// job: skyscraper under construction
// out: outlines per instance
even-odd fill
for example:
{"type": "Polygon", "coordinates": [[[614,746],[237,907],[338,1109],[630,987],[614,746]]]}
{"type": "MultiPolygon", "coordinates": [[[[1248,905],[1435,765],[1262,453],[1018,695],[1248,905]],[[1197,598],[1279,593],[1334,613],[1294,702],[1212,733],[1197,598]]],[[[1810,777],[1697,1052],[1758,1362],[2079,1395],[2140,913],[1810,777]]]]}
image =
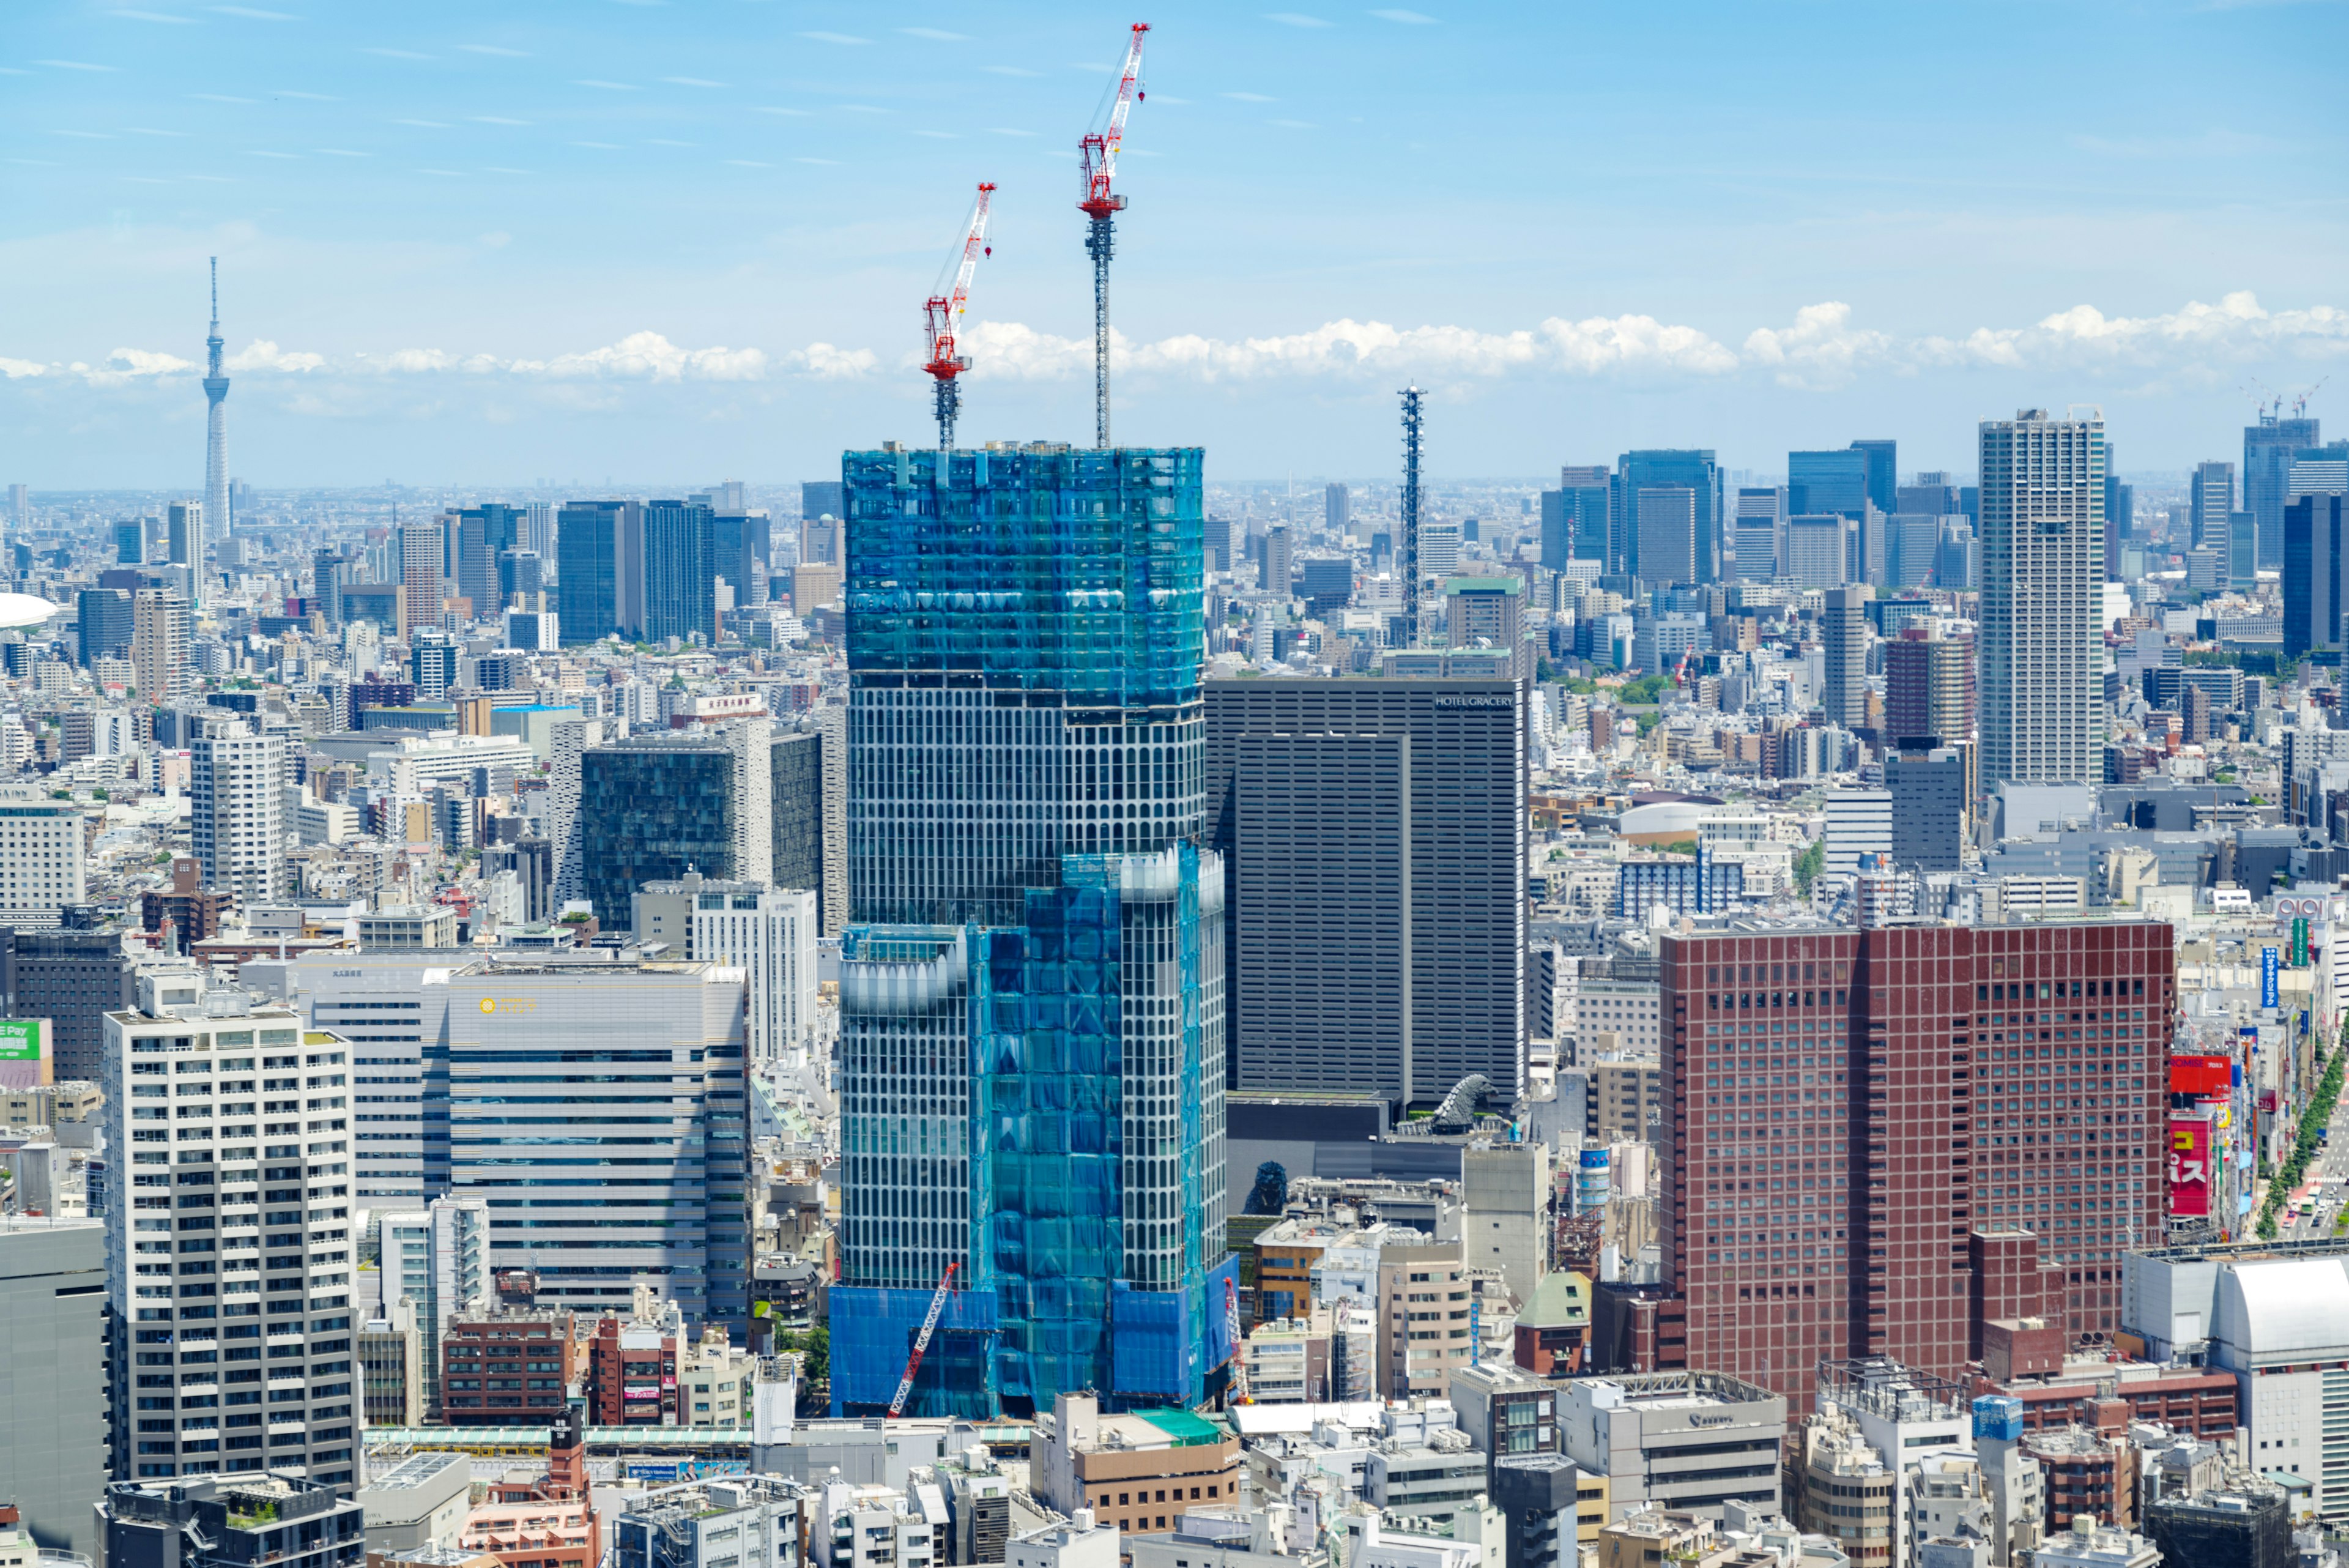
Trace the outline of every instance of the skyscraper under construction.
{"type": "Polygon", "coordinates": [[[834,1408],[864,1414],[888,1407],[933,1294],[952,1270],[945,1312],[905,1409],[915,1415],[1048,1409],[1058,1392],[1092,1388],[1113,1404],[1195,1402],[1228,1353],[1222,1310],[1232,1265],[1223,1258],[1223,876],[1218,857],[1195,844],[1204,818],[1202,461],[1198,449],[1078,450],[1041,443],[982,451],[853,452],[843,457],[850,670],[850,925],[842,966],[843,1280],[833,1293],[834,1408]]]}

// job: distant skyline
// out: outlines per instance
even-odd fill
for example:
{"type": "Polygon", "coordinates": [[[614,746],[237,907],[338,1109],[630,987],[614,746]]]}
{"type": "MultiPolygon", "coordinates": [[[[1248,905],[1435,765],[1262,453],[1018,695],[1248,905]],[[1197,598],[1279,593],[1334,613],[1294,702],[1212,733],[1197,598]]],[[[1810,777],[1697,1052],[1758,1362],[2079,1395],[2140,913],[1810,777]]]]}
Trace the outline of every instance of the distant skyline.
{"type": "Polygon", "coordinates": [[[2349,117],[2333,107],[2349,9],[2339,4],[1691,7],[1190,7],[1127,16],[1062,5],[538,4],[377,7],[71,2],[13,10],[0,28],[0,146],[12,200],[0,235],[0,414],[9,481],[44,489],[203,488],[206,256],[221,256],[230,473],[256,486],[521,483],[558,473],[727,474],[769,483],[827,474],[843,448],[933,441],[918,319],[978,179],[998,183],[993,245],[974,286],[961,440],[1084,440],[1091,428],[1090,294],[1072,150],[1109,85],[1126,20],[1152,21],[1146,99],[1133,115],[1112,289],[1120,441],[1207,447],[1209,481],[1391,472],[1398,464],[1394,388],[1430,389],[1429,463],[1439,477],[1536,473],[1643,446],[1713,446],[1726,466],[1782,472],[1786,451],[1894,436],[1903,468],[1972,469],[1975,424],[2030,406],[2101,405],[2123,471],[2173,471],[2238,455],[2255,396],[2316,390],[2307,411],[2349,432],[2349,117]]]}

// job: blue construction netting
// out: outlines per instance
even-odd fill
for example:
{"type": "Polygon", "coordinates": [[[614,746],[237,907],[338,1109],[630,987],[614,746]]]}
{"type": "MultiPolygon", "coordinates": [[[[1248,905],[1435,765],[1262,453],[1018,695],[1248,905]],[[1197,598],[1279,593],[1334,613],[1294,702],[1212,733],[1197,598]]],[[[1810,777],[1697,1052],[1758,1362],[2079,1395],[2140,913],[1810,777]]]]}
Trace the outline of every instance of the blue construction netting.
{"type": "MultiPolygon", "coordinates": [[[[935,1293],[910,1289],[834,1286],[826,1293],[830,1336],[832,1413],[835,1416],[870,1414],[887,1409],[935,1293]]],[[[997,1397],[988,1375],[991,1345],[998,1325],[995,1293],[981,1288],[950,1292],[938,1330],[924,1359],[905,1413],[908,1416],[990,1417],[997,1413],[997,1397]]]]}
{"type": "Polygon", "coordinates": [[[844,452],[848,658],[852,670],[978,672],[989,687],[1053,690],[1102,703],[1158,703],[1195,699],[1205,650],[1203,611],[1204,451],[1195,448],[1095,451],[1044,446],[981,452],[844,452]]]}

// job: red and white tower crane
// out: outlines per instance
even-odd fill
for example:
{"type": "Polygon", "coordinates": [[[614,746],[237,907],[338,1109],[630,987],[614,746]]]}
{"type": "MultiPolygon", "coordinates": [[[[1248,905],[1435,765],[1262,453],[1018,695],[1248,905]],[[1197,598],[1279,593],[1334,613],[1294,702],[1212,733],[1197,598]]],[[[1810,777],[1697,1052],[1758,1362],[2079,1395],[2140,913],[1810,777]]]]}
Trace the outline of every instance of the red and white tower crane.
{"type": "Polygon", "coordinates": [[[1144,96],[1140,87],[1143,45],[1148,24],[1132,25],[1130,42],[1105,126],[1081,138],[1080,151],[1083,192],[1079,207],[1090,217],[1087,249],[1094,268],[1097,447],[1110,447],[1108,278],[1113,242],[1112,214],[1125,207],[1126,198],[1113,193],[1112,186],[1124,125],[1133,105],[1144,96]]]}
{"type": "Polygon", "coordinates": [[[934,1335],[948,1297],[952,1280],[959,1266],[959,1260],[950,1263],[936,1290],[887,1412],[890,1420],[900,1417],[910,1397],[918,1369],[934,1335]]]}
{"type": "Polygon", "coordinates": [[[922,369],[935,378],[935,403],[941,451],[951,450],[959,401],[958,375],[970,367],[971,360],[958,350],[958,337],[977,262],[982,254],[992,254],[985,238],[994,183],[980,182],[957,256],[947,264],[953,272],[950,290],[942,273],[938,292],[926,299],[924,305],[928,357],[922,369]]]}

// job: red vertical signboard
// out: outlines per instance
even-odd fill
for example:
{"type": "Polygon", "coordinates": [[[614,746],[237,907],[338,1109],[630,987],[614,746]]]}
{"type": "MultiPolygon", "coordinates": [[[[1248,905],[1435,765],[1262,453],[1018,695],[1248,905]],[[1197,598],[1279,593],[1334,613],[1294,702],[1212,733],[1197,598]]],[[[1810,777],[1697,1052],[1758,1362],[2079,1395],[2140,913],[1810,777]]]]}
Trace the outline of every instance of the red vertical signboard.
{"type": "Polygon", "coordinates": [[[2173,1116],[2168,1124],[2168,1177],[2171,1216],[2182,1218],[2207,1218],[2209,1214],[2211,1137],[2209,1123],[2206,1116],[2173,1116]]]}

